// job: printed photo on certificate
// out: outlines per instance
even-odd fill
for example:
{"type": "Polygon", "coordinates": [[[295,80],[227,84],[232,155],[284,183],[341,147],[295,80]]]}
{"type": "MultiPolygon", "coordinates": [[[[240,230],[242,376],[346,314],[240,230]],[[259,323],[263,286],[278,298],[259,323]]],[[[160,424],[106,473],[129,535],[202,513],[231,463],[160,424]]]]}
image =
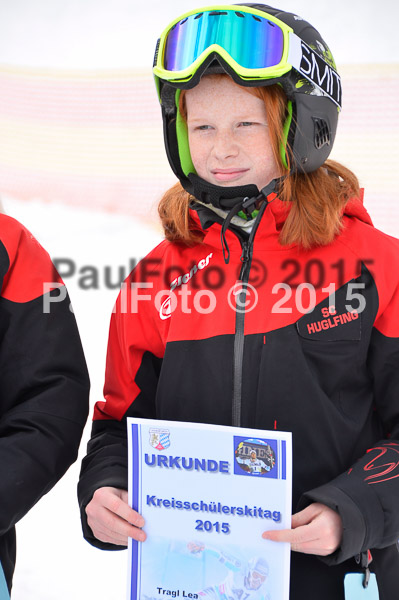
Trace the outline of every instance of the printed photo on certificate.
{"type": "Polygon", "coordinates": [[[291,522],[292,451],[290,433],[190,423],[130,418],[128,422],[129,456],[129,504],[145,518],[147,539],[143,544],[129,539],[129,567],[128,600],[157,600],[171,598],[201,598],[205,600],[289,600],[290,545],[262,539],[261,535],[265,530],[290,528],[291,522]]]}

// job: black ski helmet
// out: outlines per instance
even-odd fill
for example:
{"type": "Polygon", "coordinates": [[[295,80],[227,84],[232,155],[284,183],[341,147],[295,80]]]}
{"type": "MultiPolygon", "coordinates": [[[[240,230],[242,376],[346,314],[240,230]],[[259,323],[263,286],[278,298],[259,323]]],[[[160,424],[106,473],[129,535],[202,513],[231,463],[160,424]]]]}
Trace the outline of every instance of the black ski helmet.
{"type": "MultiPolygon", "coordinates": [[[[197,68],[189,80],[165,80],[153,69],[161,104],[164,127],[164,138],[167,155],[173,171],[187,191],[197,197],[204,187],[208,196],[221,189],[226,197],[254,195],[257,186],[243,186],[234,189],[233,195],[228,193],[229,188],[219,188],[200,179],[195,173],[189,151],[187,132],[178,107],[179,90],[194,88],[204,74],[215,73],[227,73],[239,85],[248,87],[280,84],[287,97],[287,118],[284,128],[285,138],[279,151],[285,165],[287,144],[291,150],[290,171],[301,172],[312,172],[321,166],[329,156],[334,142],[342,97],[341,83],[333,57],[327,45],[314,27],[297,15],[262,4],[243,3],[234,5],[213,7],[215,11],[234,10],[238,16],[240,8],[248,7],[269,15],[289,26],[300,41],[300,55],[297,64],[290,66],[287,72],[276,77],[249,79],[241,77],[216,50],[209,54],[197,68]]],[[[204,10],[213,10],[212,7],[192,12],[197,19],[204,10]]],[[[158,40],[154,62],[155,67],[158,58],[159,44],[158,40]]],[[[176,24],[183,24],[188,19],[184,15],[176,24]]]]}

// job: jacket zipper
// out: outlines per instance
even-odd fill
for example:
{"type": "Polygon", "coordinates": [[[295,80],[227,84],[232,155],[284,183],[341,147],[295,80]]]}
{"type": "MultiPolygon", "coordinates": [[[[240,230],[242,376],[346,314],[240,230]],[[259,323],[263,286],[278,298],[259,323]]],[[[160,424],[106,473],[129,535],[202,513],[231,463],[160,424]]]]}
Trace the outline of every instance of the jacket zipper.
{"type": "Polygon", "coordinates": [[[242,378],[244,351],[245,304],[247,292],[247,286],[249,279],[254,237],[267,204],[266,202],[261,206],[248,240],[243,240],[239,237],[242,247],[242,253],[241,257],[242,265],[240,272],[239,280],[242,285],[240,292],[237,294],[236,307],[236,316],[233,367],[233,383],[232,406],[232,426],[241,427],[242,384],[242,378]]]}

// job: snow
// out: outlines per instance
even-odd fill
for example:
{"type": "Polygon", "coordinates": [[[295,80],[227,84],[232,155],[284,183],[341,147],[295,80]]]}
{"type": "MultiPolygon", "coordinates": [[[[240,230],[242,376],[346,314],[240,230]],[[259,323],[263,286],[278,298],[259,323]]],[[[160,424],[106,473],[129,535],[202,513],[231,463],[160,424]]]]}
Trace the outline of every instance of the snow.
{"type": "Polygon", "coordinates": [[[104,266],[110,266],[112,276],[111,282],[115,282],[120,267],[128,269],[130,259],[139,259],[161,240],[161,235],[156,226],[124,216],[35,201],[26,202],[3,198],[5,212],[21,221],[35,236],[54,259],[69,257],[76,265],[75,275],[65,278],[80,331],[92,382],[90,418],[84,433],[78,461],[72,466],[64,477],[28,514],[17,526],[17,562],[12,596],[12,600],[92,600],[113,600],[126,598],[127,564],[127,552],[104,552],[90,546],[82,537],[76,489],[80,466],[90,434],[92,409],[95,401],[102,398],[102,390],[109,319],[117,294],[117,289],[107,289],[104,282],[104,266]],[[98,289],[81,289],[82,277],[78,271],[88,266],[97,269],[99,274],[98,289]]]}

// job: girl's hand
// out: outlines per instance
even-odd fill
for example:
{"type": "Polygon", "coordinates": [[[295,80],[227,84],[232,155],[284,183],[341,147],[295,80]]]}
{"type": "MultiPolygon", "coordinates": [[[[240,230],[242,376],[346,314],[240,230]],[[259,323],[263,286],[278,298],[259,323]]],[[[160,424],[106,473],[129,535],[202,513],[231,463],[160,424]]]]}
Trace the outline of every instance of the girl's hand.
{"type": "Polygon", "coordinates": [[[341,542],[343,530],[342,520],[338,513],[330,508],[320,503],[313,503],[303,510],[297,513],[292,516],[292,529],[267,531],[262,534],[262,538],[278,542],[289,542],[293,551],[323,556],[331,554],[338,548],[341,542]]]}
{"type": "Polygon", "coordinates": [[[142,516],[132,509],[128,503],[128,491],[110,487],[102,487],[95,491],[92,499],[86,507],[86,511],[88,523],[93,532],[94,536],[101,541],[123,546],[128,546],[128,536],[142,543],[146,538],[146,534],[140,528],[144,526],[145,522],[142,516]]]}

